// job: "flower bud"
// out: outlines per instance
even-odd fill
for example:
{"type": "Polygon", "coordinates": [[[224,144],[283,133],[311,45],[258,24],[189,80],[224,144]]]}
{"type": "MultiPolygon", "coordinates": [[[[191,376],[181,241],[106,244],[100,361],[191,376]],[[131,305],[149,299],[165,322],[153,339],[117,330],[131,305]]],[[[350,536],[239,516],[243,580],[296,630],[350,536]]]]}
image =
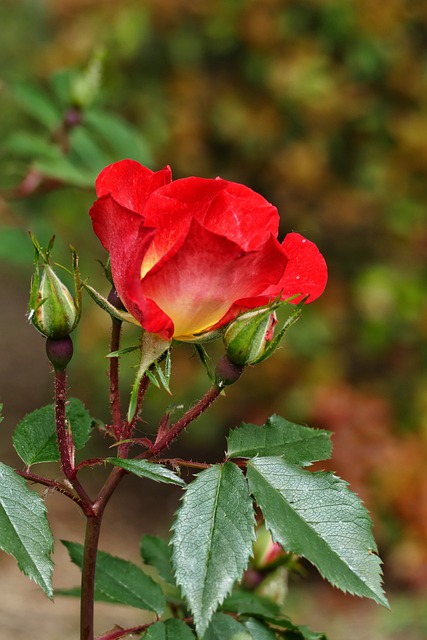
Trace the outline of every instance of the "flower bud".
{"type": "Polygon", "coordinates": [[[230,324],[224,335],[224,342],[229,359],[235,364],[240,365],[254,364],[263,359],[263,355],[267,345],[273,339],[274,328],[277,322],[276,314],[269,308],[247,313],[239,317],[230,324]]]}
{"type": "Polygon", "coordinates": [[[253,551],[253,566],[257,569],[263,571],[270,569],[286,559],[288,555],[278,543],[274,542],[269,531],[266,529],[265,525],[261,525],[257,531],[257,538],[254,544],[253,551]]]}
{"type": "Polygon", "coordinates": [[[32,238],[35,249],[35,272],[32,280],[29,307],[29,319],[38,331],[48,338],[55,339],[61,339],[67,337],[76,326],[80,318],[80,281],[77,266],[77,257],[73,249],[73,266],[76,294],[74,298],[48,262],[50,253],[53,243],[53,238],[45,252],[33,236],[32,238]],[[39,261],[43,262],[40,267],[39,261]],[[42,272],[40,277],[40,268],[42,272]]]}

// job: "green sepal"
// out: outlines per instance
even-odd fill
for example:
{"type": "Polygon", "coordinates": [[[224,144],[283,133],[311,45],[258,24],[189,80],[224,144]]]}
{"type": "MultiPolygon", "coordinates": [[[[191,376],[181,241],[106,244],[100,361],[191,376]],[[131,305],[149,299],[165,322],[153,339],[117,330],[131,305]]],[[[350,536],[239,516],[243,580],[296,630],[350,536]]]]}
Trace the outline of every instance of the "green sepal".
{"type": "Polygon", "coordinates": [[[127,417],[128,422],[131,422],[135,415],[137,404],[138,390],[143,377],[148,371],[151,366],[156,364],[161,357],[170,347],[172,341],[165,341],[157,334],[143,332],[141,338],[141,358],[137,374],[132,388],[127,417]]]}
{"type": "Polygon", "coordinates": [[[96,303],[102,309],[108,313],[113,317],[119,320],[127,322],[139,326],[138,321],[128,312],[119,310],[115,307],[104,297],[92,287],[85,282],[82,282],[82,286],[96,303]]]}

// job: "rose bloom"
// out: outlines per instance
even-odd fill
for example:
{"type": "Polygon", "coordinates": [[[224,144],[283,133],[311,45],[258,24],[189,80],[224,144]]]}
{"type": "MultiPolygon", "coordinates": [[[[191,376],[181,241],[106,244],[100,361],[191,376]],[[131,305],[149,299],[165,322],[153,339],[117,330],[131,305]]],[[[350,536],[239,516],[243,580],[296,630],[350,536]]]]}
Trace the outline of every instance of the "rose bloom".
{"type": "Polygon", "coordinates": [[[172,181],[170,167],[154,172],[133,160],[123,160],[105,168],[96,180],[97,199],[90,211],[95,232],[110,255],[111,270],[115,286],[124,305],[146,331],[157,334],[163,339],[192,340],[227,324],[242,312],[263,306],[279,297],[283,300],[296,296],[291,302],[296,303],[306,295],[311,303],[323,292],[328,276],[324,259],[314,244],[297,233],[288,234],[281,245],[278,240],[279,216],[276,208],[248,187],[218,178],[210,179],[191,177],[172,181]]]}

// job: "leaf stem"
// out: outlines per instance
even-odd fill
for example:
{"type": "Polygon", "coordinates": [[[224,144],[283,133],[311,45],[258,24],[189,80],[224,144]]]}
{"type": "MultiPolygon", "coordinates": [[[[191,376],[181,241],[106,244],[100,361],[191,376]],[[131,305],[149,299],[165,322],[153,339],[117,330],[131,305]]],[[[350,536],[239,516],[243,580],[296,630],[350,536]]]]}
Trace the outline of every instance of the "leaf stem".
{"type": "Polygon", "coordinates": [[[170,447],[173,442],[189,424],[197,418],[210,407],[212,403],[216,400],[221,393],[222,389],[218,385],[213,385],[200,400],[179,419],[162,438],[161,438],[148,450],[137,457],[140,458],[146,458],[155,457],[170,447]]]}
{"type": "MultiPolygon", "coordinates": [[[[45,486],[66,496],[78,504],[86,514],[86,504],[80,497],[64,484],[49,478],[46,478],[26,471],[22,471],[15,469],[15,473],[20,476],[29,481],[45,486]]],[[[89,515],[93,512],[91,509],[89,515]]]]}

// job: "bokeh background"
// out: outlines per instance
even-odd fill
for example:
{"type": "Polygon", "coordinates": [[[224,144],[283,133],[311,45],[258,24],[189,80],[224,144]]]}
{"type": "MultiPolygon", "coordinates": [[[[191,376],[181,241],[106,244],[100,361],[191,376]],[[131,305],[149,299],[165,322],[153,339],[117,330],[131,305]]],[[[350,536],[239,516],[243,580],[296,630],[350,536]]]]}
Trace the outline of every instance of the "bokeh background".
{"type": "MultiPolygon", "coordinates": [[[[328,261],[330,279],[323,297],[304,311],[303,318],[291,331],[281,352],[249,372],[184,438],[181,453],[206,460],[217,459],[224,449],[224,432],[244,420],[261,423],[274,411],[293,421],[334,431],[334,457],[327,467],[345,478],[370,507],[393,611],[338,594],[307,569],[307,577],[291,583],[288,612],[296,620],[328,632],[332,640],[357,638],[421,640],[427,636],[425,601],[427,589],[427,209],[427,4],[421,0],[126,0],[120,4],[112,0],[2,0],[0,7],[0,240],[1,326],[0,391],[4,409],[0,446],[3,460],[18,465],[10,442],[14,424],[27,412],[51,401],[50,373],[45,361],[43,341],[24,320],[33,258],[26,230],[31,229],[43,243],[55,232],[57,261],[69,265],[68,243],[78,248],[83,276],[104,292],[108,290],[97,260],[106,258],[91,230],[87,212],[95,196],[93,186],[96,175],[107,163],[130,156],[156,169],[170,163],[176,178],[195,175],[241,181],[261,193],[280,210],[283,234],[294,229],[316,242],[328,261]]],[[[0,623],[8,638],[25,639],[33,624],[21,614],[30,606],[43,639],[75,637],[76,604],[59,600],[53,609],[3,554],[0,560],[0,623]]],[[[94,416],[108,421],[106,363],[109,319],[87,298],[75,340],[76,356],[70,370],[71,393],[83,399],[94,416]]],[[[141,513],[141,485],[129,481],[111,508],[103,548],[134,559],[141,532],[165,532],[179,496],[168,490],[154,496],[148,486],[148,513],[141,513]]],[[[178,348],[174,354],[173,402],[189,405],[209,383],[188,347],[178,348]]],[[[80,539],[83,523],[71,506],[47,496],[54,532],[60,537],[80,539]]],[[[154,389],[148,399],[146,432],[170,401],[154,389]]],[[[77,578],[57,547],[57,584],[70,587],[77,578]]],[[[122,366],[124,380],[132,380],[131,356],[122,366]]],[[[91,445],[95,452],[106,446],[99,435],[91,445]]],[[[213,346],[213,357],[221,352],[221,345],[213,346]]],[[[131,329],[125,339],[136,341],[131,329]]]]}

